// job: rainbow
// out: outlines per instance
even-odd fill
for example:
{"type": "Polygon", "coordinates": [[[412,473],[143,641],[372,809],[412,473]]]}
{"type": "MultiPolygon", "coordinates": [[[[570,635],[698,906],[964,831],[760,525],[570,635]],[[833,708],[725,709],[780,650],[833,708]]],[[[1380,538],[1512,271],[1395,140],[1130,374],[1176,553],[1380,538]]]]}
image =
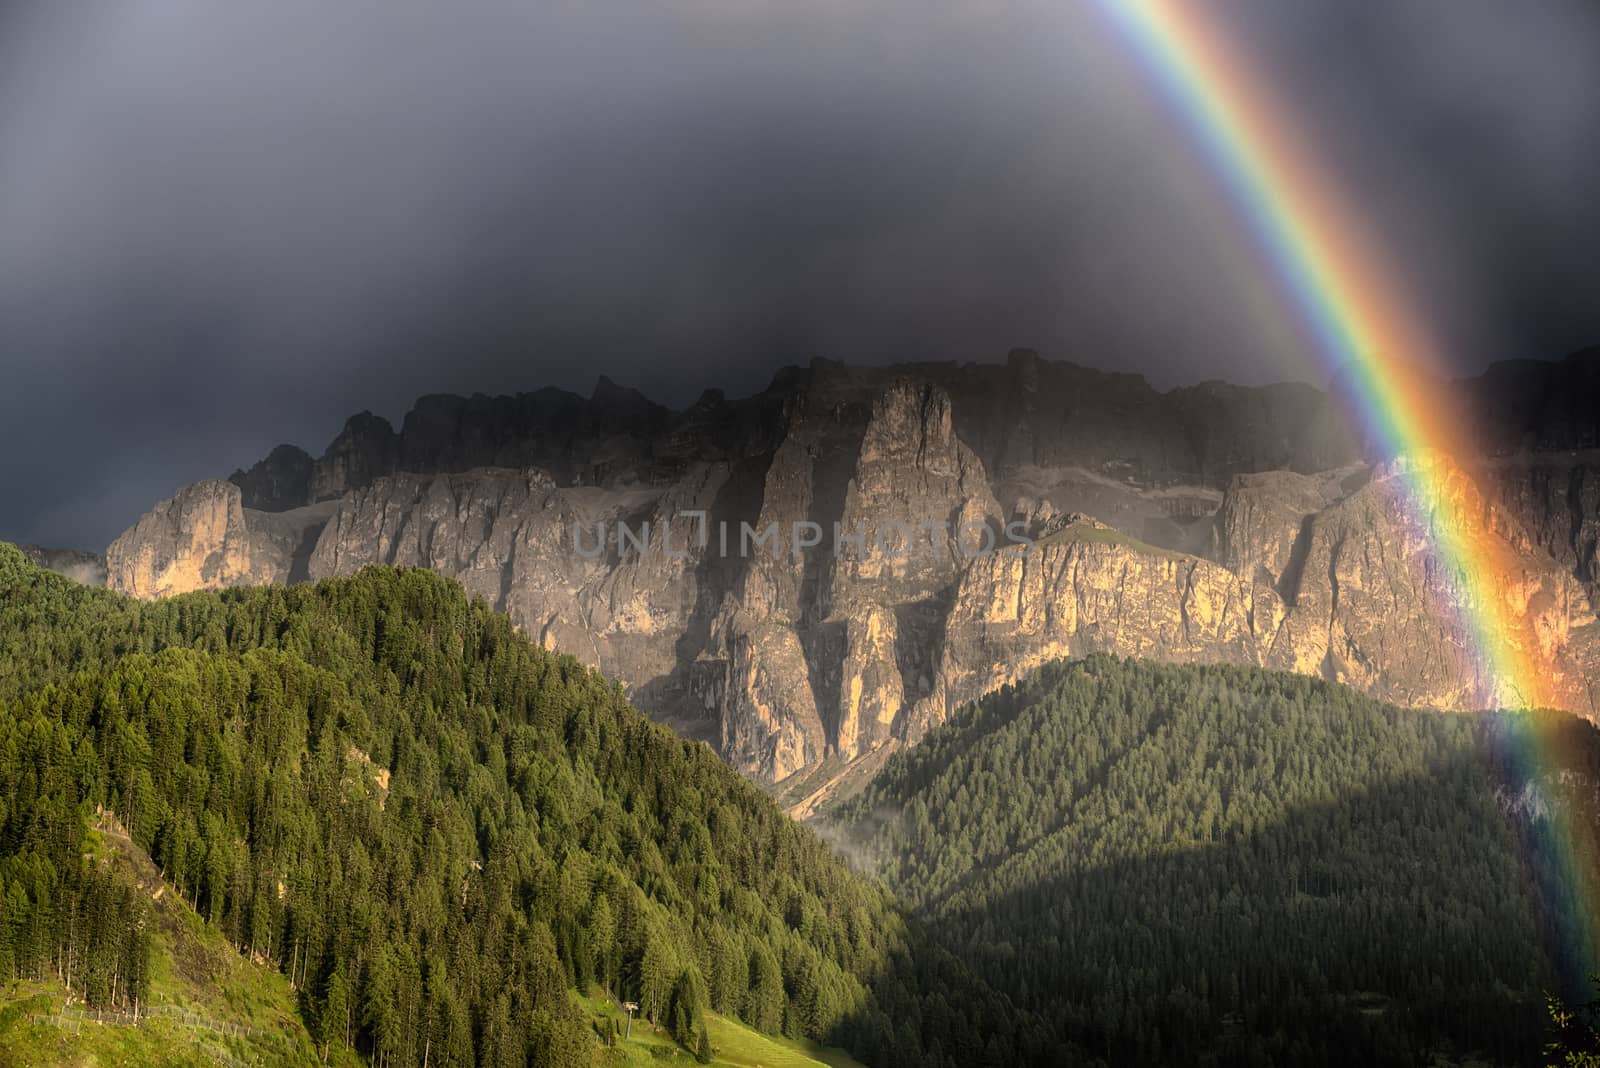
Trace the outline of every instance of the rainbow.
{"type": "MultiPolygon", "coordinates": [[[[1318,166],[1299,126],[1285,119],[1269,91],[1197,0],[1097,0],[1099,8],[1144,69],[1215,172],[1320,363],[1348,380],[1353,418],[1382,455],[1397,458],[1390,467],[1413,525],[1444,569],[1478,677],[1463,686],[1489,706],[1528,709],[1552,703],[1545,678],[1516,611],[1515,594],[1496,579],[1514,569],[1502,545],[1461,502],[1478,499],[1451,482],[1461,477],[1454,465],[1438,462],[1441,456],[1462,455],[1470,425],[1443,403],[1417,368],[1440,366],[1433,338],[1404,296],[1404,289],[1361,214],[1342,201],[1325,167],[1318,166]]],[[[1580,980],[1595,971],[1597,879],[1600,866],[1594,831],[1557,818],[1540,850],[1555,866],[1565,964],[1580,980]]],[[[1502,717],[1498,754],[1523,775],[1560,767],[1553,729],[1536,726],[1547,718],[1520,714],[1502,717]]]]}

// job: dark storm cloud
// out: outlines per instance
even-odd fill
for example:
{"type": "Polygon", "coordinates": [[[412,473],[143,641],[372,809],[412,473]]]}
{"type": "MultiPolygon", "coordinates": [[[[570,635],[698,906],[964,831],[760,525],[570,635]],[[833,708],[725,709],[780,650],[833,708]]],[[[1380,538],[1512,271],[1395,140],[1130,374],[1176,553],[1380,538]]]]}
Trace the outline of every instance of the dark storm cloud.
{"type": "MultiPolygon", "coordinates": [[[[600,370],[671,403],[686,403],[704,383],[758,389],[779,365],[821,355],[858,361],[997,358],[1016,343],[1086,363],[1139,369],[1163,384],[1216,376],[1252,381],[1319,375],[1191,147],[1089,4],[967,0],[408,3],[51,2],[8,6],[0,21],[0,406],[8,447],[0,468],[0,537],[100,547],[159,495],[256,459],[282,439],[319,451],[351,411],[369,407],[396,419],[422,391],[514,391],[551,383],[586,392],[600,370]]],[[[1600,118],[1600,28],[1589,3],[1456,0],[1371,3],[1243,1],[1218,7],[1394,243],[1423,304],[1466,367],[1506,355],[1552,355],[1600,337],[1600,199],[1592,195],[1600,118]]]]}
{"type": "Polygon", "coordinates": [[[1247,25],[1256,53],[1264,58],[1299,114],[1311,122],[1329,163],[1375,218],[1448,353],[1463,367],[1475,368],[1492,359],[1526,356],[1552,357],[1600,341],[1600,200],[1593,192],[1600,177],[1600,6],[1586,0],[1511,5],[1498,0],[1340,4],[1338,17],[1300,18],[1304,5],[1252,4],[1247,25]]]}

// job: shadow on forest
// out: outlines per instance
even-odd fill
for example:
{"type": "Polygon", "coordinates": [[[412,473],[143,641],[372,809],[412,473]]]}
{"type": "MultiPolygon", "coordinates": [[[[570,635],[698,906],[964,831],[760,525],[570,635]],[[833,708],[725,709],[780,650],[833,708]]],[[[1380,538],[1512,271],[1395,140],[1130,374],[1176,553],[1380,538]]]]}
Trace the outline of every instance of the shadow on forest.
{"type": "MultiPolygon", "coordinates": [[[[1543,993],[1560,985],[1551,957],[1571,934],[1561,925],[1573,902],[1554,901],[1549,836],[1522,814],[1509,817],[1497,773],[1477,751],[1458,751],[1427,770],[1330,800],[1293,807],[1273,822],[1201,844],[1165,843],[1136,854],[1127,821],[1115,831],[1057,824],[1020,851],[981,856],[951,892],[925,902],[919,911],[927,936],[1024,1009],[1038,1013],[1066,1046],[1044,1057],[1053,1063],[1425,1064],[1433,1055],[1480,1051],[1499,1063],[1535,1063],[1544,1033],[1543,993]]],[[[1166,816],[1154,810],[1131,821],[1159,843],[1166,816]]],[[[966,1049],[957,1062],[982,1064],[982,1050],[966,1049]]],[[[961,1035],[941,1036],[945,1050],[964,1049],[961,1035]]]]}

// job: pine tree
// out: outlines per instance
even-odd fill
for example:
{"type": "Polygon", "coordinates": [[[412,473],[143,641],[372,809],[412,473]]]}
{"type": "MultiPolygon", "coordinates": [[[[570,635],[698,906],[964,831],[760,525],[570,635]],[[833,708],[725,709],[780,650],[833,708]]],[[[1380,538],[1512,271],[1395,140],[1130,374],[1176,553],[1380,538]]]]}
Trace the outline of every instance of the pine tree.
{"type": "Polygon", "coordinates": [[[672,994],[676,969],[674,959],[667,938],[652,924],[645,931],[643,950],[639,967],[639,1001],[641,1014],[653,1022],[661,1022],[666,1014],[672,994]]]}
{"type": "Polygon", "coordinates": [[[750,987],[745,1018],[753,1027],[770,1034],[778,1033],[783,1026],[784,1008],[784,994],[782,974],[775,959],[765,945],[757,945],[752,953],[749,971],[750,987]]]}

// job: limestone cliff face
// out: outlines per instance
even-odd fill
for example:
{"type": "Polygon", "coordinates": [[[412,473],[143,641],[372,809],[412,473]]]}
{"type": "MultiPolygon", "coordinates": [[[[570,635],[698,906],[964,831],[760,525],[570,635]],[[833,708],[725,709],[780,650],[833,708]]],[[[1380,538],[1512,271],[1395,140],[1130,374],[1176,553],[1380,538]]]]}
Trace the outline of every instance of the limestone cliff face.
{"type": "Polygon", "coordinates": [[[396,431],[383,419],[366,412],[352,418],[319,459],[285,445],[250,470],[233,473],[247,508],[270,511],[302,507],[397,473],[458,473],[482,467],[541,468],[563,486],[671,481],[697,462],[732,462],[778,448],[796,408],[842,406],[841,414],[859,430],[872,396],[901,379],[942,390],[950,404],[953,430],[997,483],[1073,472],[1079,488],[1092,496],[1120,488],[1119,506],[1133,507],[1128,491],[1180,489],[1170,503],[1193,496],[1216,507],[1206,491],[1220,491],[1233,474],[1280,468],[1311,474],[1361,458],[1330,395],[1306,385],[1239,387],[1213,382],[1162,393],[1138,375],[1104,372],[1015,350],[1004,364],[927,363],[857,368],[818,358],[807,367],[785,367],[762,393],[734,401],[711,389],[692,407],[675,413],[602,376],[589,398],[554,388],[504,397],[431,395],[419,399],[396,431]]]}
{"type": "MultiPolygon", "coordinates": [[[[313,579],[352,573],[371,563],[426,567],[455,578],[472,593],[505,612],[541,643],[573,654],[637,686],[650,686],[650,703],[668,717],[689,699],[686,688],[667,679],[679,668],[677,646],[696,611],[695,569],[701,554],[699,522],[682,516],[710,503],[726,474],[722,469],[706,465],[667,490],[610,491],[586,487],[560,487],[541,469],[483,469],[462,474],[387,476],[347,495],[326,523],[309,558],[308,575],[313,579]]],[[[703,715],[691,709],[690,721],[703,715]]]]}
{"type": "Polygon", "coordinates": [[[381,476],[395,470],[399,449],[399,440],[388,421],[369,412],[362,412],[348,420],[344,428],[312,468],[305,503],[339,498],[349,491],[365,487],[381,476]]]}
{"type": "Polygon", "coordinates": [[[861,542],[843,546],[831,562],[826,615],[836,624],[842,660],[832,716],[835,750],[850,760],[910,729],[912,707],[927,699],[932,685],[931,654],[937,622],[947,610],[950,593],[970,563],[1004,543],[1003,516],[978,457],[954,434],[952,402],[943,390],[904,380],[891,384],[875,402],[845,499],[839,527],[862,536],[861,542]]]}
{"type": "Polygon", "coordinates": [[[512,561],[526,519],[556,486],[544,473],[486,469],[460,475],[393,475],[351,491],[325,525],[309,558],[311,578],[352,574],[368,564],[427,567],[456,578],[471,592],[498,606],[504,606],[512,561]]]}
{"type": "Polygon", "coordinates": [[[1587,645],[1594,616],[1588,597],[1572,574],[1536,545],[1521,520],[1488,499],[1462,468],[1442,456],[1408,457],[1380,468],[1364,487],[1310,519],[1296,582],[1287,593],[1291,608],[1274,635],[1265,633],[1267,666],[1325,675],[1399,704],[1459,709],[1538,702],[1591,714],[1591,684],[1570,647],[1579,631],[1587,645]],[[1483,597],[1514,647],[1539,667],[1546,689],[1536,695],[1497,690],[1491,672],[1474,651],[1479,643],[1465,628],[1462,606],[1483,597]],[[1463,574],[1438,554],[1441,537],[1460,545],[1473,571],[1463,574]],[[1452,530],[1443,526],[1446,515],[1464,517],[1466,525],[1452,530]],[[1418,486],[1428,494],[1419,507],[1418,486]]]}
{"type": "Polygon", "coordinates": [[[309,577],[305,560],[330,508],[326,504],[272,514],[242,507],[240,487],[230,482],[205,481],[182,488],[172,499],[161,502],[107,548],[107,586],[136,597],[155,598],[201,589],[217,589],[232,586],[300,581],[309,577]]]}
{"type": "Polygon", "coordinates": [[[1473,468],[1473,474],[1504,512],[1520,518],[1531,540],[1569,570],[1584,584],[1592,603],[1600,603],[1600,451],[1552,453],[1523,453],[1502,457],[1473,468]]]}
{"type": "Polygon", "coordinates": [[[831,520],[847,490],[849,458],[860,448],[862,429],[857,404],[827,405],[815,394],[801,391],[785,406],[782,439],[767,462],[749,474],[760,486],[740,511],[729,552],[737,559],[720,606],[711,622],[700,685],[715,695],[721,749],[738,766],[765,780],[777,780],[822,759],[827,750],[823,691],[832,658],[824,649],[829,635],[819,622],[819,592],[832,542],[831,520]]]}
{"type": "Polygon", "coordinates": [[[229,480],[241,488],[241,501],[251,507],[271,512],[284,511],[304,506],[314,500],[309,491],[317,464],[309,454],[296,446],[285,444],[277,447],[264,459],[248,469],[235,471],[229,480]]]}
{"type": "Polygon", "coordinates": [[[1243,578],[1276,587],[1292,567],[1295,547],[1309,518],[1333,504],[1343,495],[1337,477],[1300,475],[1287,470],[1234,476],[1215,516],[1211,556],[1229,570],[1243,578]]]}
{"type": "Polygon", "coordinates": [[[968,557],[999,543],[1001,509],[991,490],[981,461],[954,434],[951,402],[944,390],[903,380],[893,383],[877,398],[856,455],[855,468],[847,486],[839,525],[841,533],[859,536],[861,541],[842,544],[830,563],[830,604],[843,604],[857,597],[893,603],[921,601],[938,594],[953,582],[968,557]]]}
{"type": "MultiPolygon", "coordinates": [[[[1548,682],[1539,699],[1591,715],[1600,637],[1593,615],[1600,489],[1594,453],[1500,452],[1455,464],[1439,458],[1362,462],[1323,393],[1300,385],[1254,390],[1211,384],[1161,394],[1133,376],[1107,375],[1018,353],[1004,366],[846,367],[821,361],[781,373],[766,392],[738,401],[712,391],[678,414],[604,380],[589,399],[551,389],[513,398],[423,398],[398,430],[369,413],[354,418],[319,459],[286,447],[228,483],[199,483],[156,507],[112,546],[106,560],[111,585],[144,598],[232,584],[320,579],[376,563],[425,566],[457,579],[546,645],[572,653],[627,683],[640,706],[684,733],[712,741],[742,771],[777,782],[831,758],[854,761],[916,739],[960,705],[1052,658],[1100,651],[1170,660],[1247,662],[1334,678],[1398,703],[1462,709],[1528,697],[1497,692],[1461,626],[1460,601],[1489,591],[1512,639],[1548,682]],[[1418,509],[1404,489],[1414,482],[1448,495],[1481,574],[1453,575],[1433,550],[1437,509],[1418,509]]],[[[1568,429],[1516,440],[1578,440],[1590,425],[1547,384],[1505,400],[1483,393],[1505,425],[1557,407],[1568,429]]],[[[1557,377],[1587,382],[1582,365],[1557,377]]]]}
{"type": "Polygon", "coordinates": [[[225,481],[206,481],[187,486],[171,499],[161,502],[106,550],[110,588],[138,597],[155,598],[200,589],[286,581],[289,559],[269,540],[252,538],[246,526],[239,487],[225,481]]]}
{"type": "Polygon", "coordinates": [[[918,709],[915,727],[939,722],[954,706],[1020,677],[1048,659],[1100,651],[1173,661],[1226,660],[1325,676],[1403,705],[1461,710],[1536,702],[1593,714],[1595,618],[1586,593],[1570,572],[1535,545],[1517,518],[1486,499],[1471,479],[1449,461],[1437,456],[1388,464],[1354,493],[1328,503],[1337,481],[1288,475],[1236,479],[1219,514],[1220,563],[1157,550],[1082,519],[1026,548],[1009,548],[976,561],[962,576],[946,625],[935,694],[918,709]],[[1509,692],[1480,658],[1460,607],[1478,597],[1489,597],[1514,646],[1538,668],[1545,688],[1535,694],[1509,692]],[[1466,527],[1448,532],[1476,563],[1472,575],[1446,568],[1436,548],[1442,514],[1468,516],[1466,527]],[[1410,487],[1421,484],[1438,490],[1427,512],[1418,512],[1410,487]]]}
{"type": "Polygon", "coordinates": [[[927,662],[935,624],[968,558],[997,539],[1000,514],[980,460],[955,434],[950,396],[925,382],[901,379],[842,397],[830,390],[812,390],[788,409],[786,433],[765,472],[755,530],[780,532],[773,551],[756,551],[737,579],[714,627],[708,660],[727,665],[717,684],[722,695],[721,742],[736,763],[763,778],[782,779],[832,754],[851,760],[905,732],[912,702],[930,686],[927,662]]]}
{"type": "Polygon", "coordinates": [[[1142,545],[1078,515],[1060,529],[1027,546],[1011,546],[976,559],[964,573],[954,595],[938,659],[934,691],[919,706],[910,728],[913,736],[940,722],[959,704],[1019,678],[1049,659],[1103,652],[1178,661],[1213,660],[1254,663],[1257,657],[1239,578],[1215,563],[1142,545]]]}
{"type": "Polygon", "coordinates": [[[1282,470],[1235,476],[1221,502],[1212,525],[1209,556],[1238,576],[1253,635],[1270,639],[1282,627],[1304,571],[1306,540],[1312,518],[1341,499],[1348,484],[1364,479],[1364,471],[1341,470],[1312,477],[1282,470]]]}

